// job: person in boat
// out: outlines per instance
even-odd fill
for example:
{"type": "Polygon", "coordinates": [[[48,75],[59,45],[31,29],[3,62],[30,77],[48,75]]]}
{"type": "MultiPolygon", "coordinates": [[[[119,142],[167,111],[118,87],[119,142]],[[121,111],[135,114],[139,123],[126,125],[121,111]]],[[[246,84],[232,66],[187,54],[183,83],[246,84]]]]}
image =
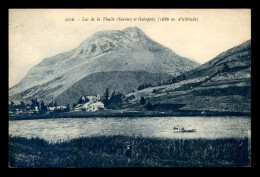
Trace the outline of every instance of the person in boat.
{"type": "Polygon", "coordinates": [[[180,130],[180,126],[178,125],[175,127],[174,125],[174,130],[180,130]]]}
{"type": "Polygon", "coordinates": [[[192,128],[190,124],[188,130],[192,130],[192,128]]]}

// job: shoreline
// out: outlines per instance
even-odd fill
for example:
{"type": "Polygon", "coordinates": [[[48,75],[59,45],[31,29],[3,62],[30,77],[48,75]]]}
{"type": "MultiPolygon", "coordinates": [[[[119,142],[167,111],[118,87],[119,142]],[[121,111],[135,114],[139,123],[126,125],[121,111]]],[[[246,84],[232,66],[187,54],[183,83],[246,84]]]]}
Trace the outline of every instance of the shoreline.
{"type": "Polygon", "coordinates": [[[252,113],[248,112],[231,112],[209,111],[204,111],[202,114],[202,111],[194,110],[187,110],[169,111],[165,112],[161,111],[136,111],[114,110],[101,110],[103,111],[89,112],[84,111],[68,112],[62,112],[54,113],[54,117],[52,114],[45,114],[41,115],[35,114],[29,114],[13,115],[9,115],[9,119],[10,121],[21,120],[25,120],[46,119],[67,118],[99,118],[97,117],[104,118],[112,118],[139,117],[171,117],[169,116],[178,117],[191,117],[189,116],[198,117],[208,117],[229,116],[233,116],[238,117],[236,116],[242,117],[240,116],[250,117],[252,113]]]}

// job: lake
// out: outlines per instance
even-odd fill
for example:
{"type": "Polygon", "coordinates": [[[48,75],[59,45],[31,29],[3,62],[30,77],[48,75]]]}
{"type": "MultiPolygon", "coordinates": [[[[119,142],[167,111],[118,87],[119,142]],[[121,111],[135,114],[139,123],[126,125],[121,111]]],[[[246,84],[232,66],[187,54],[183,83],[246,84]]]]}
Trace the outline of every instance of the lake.
{"type": "Polygon", "coordinates": [[[64,141],[79,137],[109,135],[118,135],[137,136],[148,137],[171,138],[208,138],[212,139],[219,138],[227,138],[231,137],[242,138],[247,137],[251,130],[251,117],[136,117],[134,118],[69,118],[47,119],[25,120],[9,121],[9,135],[25,137],[37,137],[42,138],[50,142],[55,142],[59,140],[64,141]],[[173,133],[173,126],[180,125],[187,129],[190,125],[197,130],[197,132],[185,133],[173,133]]]}

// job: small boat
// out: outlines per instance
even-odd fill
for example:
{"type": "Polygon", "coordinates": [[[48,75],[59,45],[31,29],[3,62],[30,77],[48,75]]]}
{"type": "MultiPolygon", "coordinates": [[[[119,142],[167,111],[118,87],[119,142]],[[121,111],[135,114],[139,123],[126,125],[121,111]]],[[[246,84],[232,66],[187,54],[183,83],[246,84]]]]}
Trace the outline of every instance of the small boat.
{"type": "Polygon", "coordinates": [[[172,131],[177,132],[183,132],[181,133],[188,132],[196,132],[196,129],[186,129],[188,130],[182,129],[175,129],[172,131]]]}

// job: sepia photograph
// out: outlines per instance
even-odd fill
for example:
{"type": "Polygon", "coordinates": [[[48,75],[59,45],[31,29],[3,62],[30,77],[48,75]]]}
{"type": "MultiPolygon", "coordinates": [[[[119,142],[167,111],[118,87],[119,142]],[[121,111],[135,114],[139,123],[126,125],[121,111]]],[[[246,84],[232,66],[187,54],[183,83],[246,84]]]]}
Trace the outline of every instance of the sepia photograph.
{"type": "Polygon", "coordinates": [[[155,167],[159,168],[178,167],[251,167],[251,9],[50,9],[24,9],[8,9],[8,168],[126,168],[155,167]]]}

